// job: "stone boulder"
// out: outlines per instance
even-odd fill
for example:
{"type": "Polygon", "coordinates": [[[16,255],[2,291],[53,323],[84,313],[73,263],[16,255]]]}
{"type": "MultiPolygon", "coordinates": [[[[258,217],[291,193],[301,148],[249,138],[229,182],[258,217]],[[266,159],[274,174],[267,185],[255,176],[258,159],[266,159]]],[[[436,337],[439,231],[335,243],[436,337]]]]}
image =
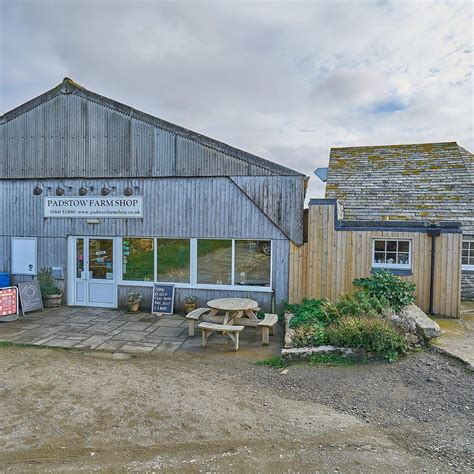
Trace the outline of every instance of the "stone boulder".
{"type": "Polygon", "coordinates": [[[285,330],[284,347],[286,348],[290,348],[294,347],[294,339],[295,333],[294,329],[290,328],[289,323],[294,314],[286,312],[284,316],[285,324],[285,330]]]}
{"type": "Polygon", "coordinates": [[[398,324],[409,333],[416,334],[425,341],[428,341],[433,338],[442,335],[438,324],[427,316],[418,306],[412,304],[403,308],[398,315],[394,317],[398,319],[397,324],[398,324]]]}

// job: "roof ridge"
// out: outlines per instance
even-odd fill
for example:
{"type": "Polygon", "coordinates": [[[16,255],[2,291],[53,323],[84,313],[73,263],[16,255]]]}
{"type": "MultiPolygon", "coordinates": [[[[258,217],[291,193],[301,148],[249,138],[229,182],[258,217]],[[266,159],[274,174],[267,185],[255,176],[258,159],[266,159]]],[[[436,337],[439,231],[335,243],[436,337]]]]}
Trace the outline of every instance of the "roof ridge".
{"type": "Polygon", "coordinates": [[[5,123],[54,98],[61,94],[69,94],[73,93],[79,96],[121,113],[171,132],[193,141],[196,141],[204,145],[239,159],[246,161],[255,166],[272,171],[281,175],[299,175],[304,176],[304,174],[279,164],[219,141],[215,139],[164,120],[160,118],[134,108],[89,90],[80,85],[68,77],[65,77],[62,82],[52,89],[24,103],[0,116],[0,123],[5,123]]]}
{"type": "Polygon", "coordinates": [[[431,145],[454,145],[459,146],[456,141],[449,141],[445,142],[429,142],[413,143],[399,144],[377,145],[364,145],[358,146],[336,147],[331,147],[330,150],[335,150],[356,149],[379,148],[383,148],[406,147],[411,147],[431,145]]]}

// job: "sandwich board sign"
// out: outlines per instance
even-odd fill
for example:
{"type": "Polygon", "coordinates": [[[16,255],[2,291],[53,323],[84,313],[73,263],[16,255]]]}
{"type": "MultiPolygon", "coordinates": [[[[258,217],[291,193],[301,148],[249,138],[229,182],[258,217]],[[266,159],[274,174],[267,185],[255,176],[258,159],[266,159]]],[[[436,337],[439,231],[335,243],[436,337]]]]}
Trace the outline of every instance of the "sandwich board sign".
{"type": "Polygon", "coordinates": [[[174,295],[175,285],[171,284],[162,284],[154,283],[153,287],[152,306],[152,314],[173,314],[174,300],[174,295]]]}
{"type": "Polygon", "coordinates": [[[23,315],[27,312],[33,311],[41,309],[43,312],[43,307],[42,298],[40,290],[38,281],[32,281],[18,284],[19,294],[23,315]]]}
{"type": "Polygon", "coordinates": [[[18,287],[8,287],[0,289],[0,322],[14,321],[14,320],[18,319],[18,287]]]}

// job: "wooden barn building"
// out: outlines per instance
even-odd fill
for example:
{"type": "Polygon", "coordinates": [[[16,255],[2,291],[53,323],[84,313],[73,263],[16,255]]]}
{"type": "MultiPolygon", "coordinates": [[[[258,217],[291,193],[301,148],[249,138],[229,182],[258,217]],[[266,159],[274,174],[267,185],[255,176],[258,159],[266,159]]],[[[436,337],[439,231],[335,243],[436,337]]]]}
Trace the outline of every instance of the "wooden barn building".
{"type": "Polygon", "coordinates": [[[51,267],[57,277],[64,278],[65,304],[112,308],[124,306],[128,292],[136,288],[144,294],[144,307],[150,306],[153,282],[168,282],[176,284],[176,307],[180,307],[186,295],[196,295],[201,306],[215,297],[251,297],[267,310],[288,300],[290,244],[301,245],[303,241],[303,206],[307,178],[302,174],[147,114],[87,90],[67,78],[55,88],[1,116],[0,197],[0,271],[11,273],[15,283],[33,278],[41,267],[51,267]]]}

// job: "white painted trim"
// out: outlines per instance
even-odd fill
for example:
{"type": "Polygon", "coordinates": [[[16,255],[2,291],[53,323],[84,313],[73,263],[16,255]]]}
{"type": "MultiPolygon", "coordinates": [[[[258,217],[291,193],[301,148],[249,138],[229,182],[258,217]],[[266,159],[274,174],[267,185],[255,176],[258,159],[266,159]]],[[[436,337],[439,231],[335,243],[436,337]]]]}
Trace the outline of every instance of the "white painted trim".
{"type": "Polygon", "coordinates": [[[200,284],[177,283],[169,282],[130,281],[122,280],[117,283],[118,286],[146,287],[153,287],[153,283],[162,284],[174,284],[176,288],[181,289],[211,290],[219,290],[242,291],[269,292],[271,292],[274,290],[270,287],[251,286],[235,285],[222,285],[200,284]]]}
{"type": "MultiPolygon", "coordinates": [[[[412,270],[412,252],[413,250],[412,239],[397,238],[381,237],[373,237],[372,240],[372,268],[379,268],[407,270],[412,270]],[[378,263],[375,262],[375,241],[386,241],[409,242],[409,249],[408,253],[409,263],[407,264],[400,264],[378,263]]],[[[388,252],[384,251],[385,255],[388,252]]],[[[398,251],[394,252],[398,254],[398,251]]]]}

